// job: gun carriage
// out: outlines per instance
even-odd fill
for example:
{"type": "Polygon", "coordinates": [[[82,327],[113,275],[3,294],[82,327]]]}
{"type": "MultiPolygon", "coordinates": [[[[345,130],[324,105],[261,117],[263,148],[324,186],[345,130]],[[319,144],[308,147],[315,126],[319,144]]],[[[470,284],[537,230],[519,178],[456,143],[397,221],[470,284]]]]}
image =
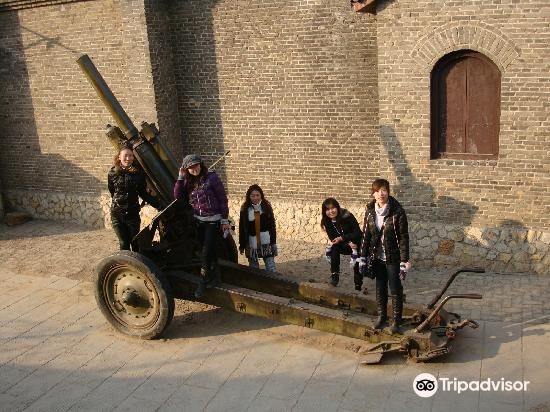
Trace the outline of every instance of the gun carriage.
{"type": "MultiPolygon", "coordinates": [[[[196,300],[193,293],[199,283],[200,262],[198,255],[198,243],[189,205],[181,200],[173,200],[172,190],[178,175],[177,162],[163,142],[155,125],[143,122],[139,132],[125,112],[88,56],[83,54],[77,62],[118,125],[108,126],[107,137],[117,149],[125,141],[132,142],[135,156],[146,174],[148,189],[166,205],[134,239],[139,252],[121,251],[101,260],[96,266],[95,291],[96,301],[103,314],[113,327],[124,334],[145,339],[159,338],[174,316],[174,299],[196,300]]],[[[373,326],[376,314],[376,303],[363,294],[338,290],[327,285],[310,282],[297,282],[282,275],[237,264],[237,247],[232,236],[223,237],[219,235],[218,243],[222,284],[207,291],[200,301],[234,311],[360,339],[372,344],[362,352],[362,363],[378,363],[387,352],[402,352],[414,361],[425,361],[450,353],[458,330],[466,326],[477,328],[476,322],[445,310],[444,306],[450,299],[482,299],[480,294],[452,294],[442,297],[457,275],[463,272],[484,272],[477,268],[464,268],[453,273],[442,289],[427,305],[403,308],[402,334],[393,335],[386,329],[377,331],[373,326]]]]}

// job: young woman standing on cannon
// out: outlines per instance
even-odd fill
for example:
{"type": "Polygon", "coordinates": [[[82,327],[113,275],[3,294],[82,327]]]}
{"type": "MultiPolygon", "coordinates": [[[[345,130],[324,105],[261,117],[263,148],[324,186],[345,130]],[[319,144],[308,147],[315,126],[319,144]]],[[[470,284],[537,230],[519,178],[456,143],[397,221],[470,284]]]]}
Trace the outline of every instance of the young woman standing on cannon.
{"type": "Polygon", "coordinates": [[[108,188],[112,198],[110,213],[112,226],[119,240],[119,245],[121,250],[136,250],[136,246],[131,243],[132,239],[136,236],[140,229],[140,208],[138,195],[140,197],[157,210],[160,206],[160,202],[146,191],[146,183],[144,171],[134,162],[133,149],[131,143],[125,142],[121,147],[114,159],[114,164],[108,173],[108,188]]]}
{"type": "Polygon", "coordinates": [[[374,329],[382,329],[387,322],[388,284],[393,297],[393,321],[391,327],[391,333],[400,333],[399,326],[401,321],[403,306],[403,289],[402,282],[411,266],[409,260],[409,238],[407,217],[405,211],[397,200],[390,195],[390,183],[384,179],[376,179],[371,186],[371,193],[374,198],[367,206],[364,221],[364,234],[361,246],[359,263],[360,271],[366,275],[366,269],[370,266],[367,260],[371,260],[372,271],[376,279],[376,296],[377,308],[379,316],[374,329]]]}
{"type": "Polygon", "coordinates": [[[195,293],[196,298],[202,297],[206,288],[215,287],[221,283],[221,278],[217,262],[217,253],[216,249],[217,241],[220,231],[224,233],[229,231],[229,223],[228,218],[229,212],[227,196],[223,184],[216,173],[209,170],[197,154],[192,154],[185,157],[179,170],[179,176],[174,188],[174,199],[188,199],[193,211],[194,219],[198,232],[199,241],[202,246],[201,257],[201,281],[195,293]]]}

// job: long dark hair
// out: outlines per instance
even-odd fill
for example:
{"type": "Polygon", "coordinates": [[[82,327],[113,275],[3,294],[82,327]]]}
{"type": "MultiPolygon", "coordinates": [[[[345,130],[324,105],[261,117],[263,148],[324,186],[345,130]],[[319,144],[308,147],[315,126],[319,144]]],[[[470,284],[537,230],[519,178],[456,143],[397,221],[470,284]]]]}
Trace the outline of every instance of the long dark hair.
{"type": "Polygon", "coordinates": [[[188,171],[188,169],[184,169],[184,178],[187,183],[189,189],[192,190],[196,189],[197,187],[201,185],[204,178],[207,175],[208,171],[208,167],[201,160],[200,167],[200,172],[198,176],[191,175],[188,171]]]}
{"type": "Polygon", "coordinates": [[[123,170],[130,173],[137,173],[139,170],[139,164],[136,159],[134,154],[134,160],[132,164],[128,168],[124,168],[122,165],[119,157],[122,151],[129,150],[133,152],[133,148],[131,144],[124,142],[120,147],[113,159],[113,165],[117,173],[119,173],[123,170]]]}
{"type": "Polygon", "coordinates": [[[267,214],[273,216],[273,210],[271,205],[269,201],[265,197],[264,193],[261,187],[257,184],[252,184],[247,190],[245,195],[245,199],[242,205],[241,204],[241,209],[246,210],[251,207],[252,203],[250,199],[250,196],[253,191],[256,191],[260,193],[263,211],[267,214]]]}
{"type": "Polygon", "coordinates": [[[338,212],[336,218],[336,224],[341,227],[341,217],[342,219],[341,207],[339,203],[335,198],[329,197],[323,201],[321,209],[321,229],[326,230],[327,225],[331,222],[330,218],[326,215],[326,210],[331,206],[335,206],[338,212]]]}

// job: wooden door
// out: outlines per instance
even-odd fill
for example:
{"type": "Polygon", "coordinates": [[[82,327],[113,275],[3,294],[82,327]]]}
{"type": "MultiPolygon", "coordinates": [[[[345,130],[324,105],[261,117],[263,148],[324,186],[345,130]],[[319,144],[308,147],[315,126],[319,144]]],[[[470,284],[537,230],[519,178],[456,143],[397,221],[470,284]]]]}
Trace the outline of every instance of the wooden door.
{"type": "Polygon", "coordinates": [[[479,53],[468,51],[461,51],[444,57],[434,68],[432,75],[432,158],[445,157],[466,159],[479,158],[496,158],[498,154],[498,144],[500,101],[500,71],[491,61],[479,53]]]}

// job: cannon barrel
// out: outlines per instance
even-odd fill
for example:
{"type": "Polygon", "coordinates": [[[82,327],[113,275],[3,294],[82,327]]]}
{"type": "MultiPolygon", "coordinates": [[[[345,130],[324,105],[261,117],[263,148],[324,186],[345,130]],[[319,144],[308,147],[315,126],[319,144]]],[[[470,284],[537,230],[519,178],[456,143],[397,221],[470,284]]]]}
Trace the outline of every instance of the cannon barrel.
{"type": "Polygon", "coordinates": [[[76,61],[90,82],[113,117],[128,139],[131,139],[137,136],[138,131],[118,101],[97,69],[87,54],[84,54],[76,61]]]}
{"type": "MultiPolygon", "coordinates": [[[[76,61],[88,79],[122,131],[123,135],[114,127],[109,126],[107,135],[112,144],[116,147],[118,140],[129,140],[133,145],[134,153],[138,161],[147,175],[148,181],[166,205],[173,200],[173,189],[177,176],[177,165],[171,163],[163,160],[155,150],[154,146],[145,138],[144,133],[139,132],[114,95],[88,55],[85,54],[76,61]]],[[[152,125],[145,123],[150,130],[152,125]]]]}

